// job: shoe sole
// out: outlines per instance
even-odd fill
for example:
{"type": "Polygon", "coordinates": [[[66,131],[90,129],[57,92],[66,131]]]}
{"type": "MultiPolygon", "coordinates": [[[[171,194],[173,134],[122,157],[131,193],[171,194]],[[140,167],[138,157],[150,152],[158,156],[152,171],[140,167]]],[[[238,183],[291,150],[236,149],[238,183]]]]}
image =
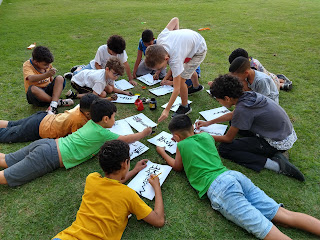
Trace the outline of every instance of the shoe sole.
{"type": "Polygon", "coordinates": [[[291,163],[289,161],[282,153],[278,154],[276,153],[272,159],[276,161],[278,163],[280,167],[280,171],[279,173],[296,179],[300,181],[305,181],[303,174],[302,174],[298,168],[291,163]]]}

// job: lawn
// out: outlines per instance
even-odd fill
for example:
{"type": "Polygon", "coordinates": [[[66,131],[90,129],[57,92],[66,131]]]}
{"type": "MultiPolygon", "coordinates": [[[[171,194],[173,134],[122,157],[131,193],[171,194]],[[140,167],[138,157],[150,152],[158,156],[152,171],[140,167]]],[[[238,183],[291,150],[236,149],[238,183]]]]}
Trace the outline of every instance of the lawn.
{"type": "MultiPolygon", "coordinates": [[[[94,58],[97,48],[104,43],[110,35],[118,34],[126,38],[128,61],[132,69],[135,61],[138,43],[143,30],[148,28],[158,35],[172,17],[180,17],[180,28],[199,29],[207,26],[212,30],[200,32],[207,41],[208,51],[206,58],[201,66],[201,83],[209,90],[207,82],[228,71],[228,56],[234,48],[243,47],[255,58],[259,59],[268,70],[274,73],[283,73],[294,82],[292,92],[280,92],[280,104],[287,112],[298,135],[298,140],[290,151],[290,159],[305,175],[306,181],[302,183],[290,178],[265,170],[258,174],[250,170],[223,159],[224,164],[229,168],[243,173],[278,202],[284,203],[287,209],[308,213],[320,219],[320,207],[319,200],[320,188],[319,135],[318,119],[320,96],[319,70],[320,40],[320,2],[316,0],[280,0],[276,1],[252,0],[236,1],[226,0],[174,1],[168,0],[153,2],[121,0],[117,1],[106,1],[57,0],[53,1],[35,0],[4,0],[0,6],[0,97],[0,119],[15,120],[28,116],[42,109],[28,105],[24,92],[22,70],[22,63],[31,57],[31,51],[26,49],[32,42],[49,47],[55,56],[54,66],[59,70],[58,74],[64,74],[75,64],[85,64],[94,58]]],[[[61,169],[33,181],[20,187],[12,188],[0,185],[0,239],[49,239],[72,223],[80,204],[86,177],[89,173],[96,171],[102,173],[95,158],[69,170],[61,169]]],[[[176,173],[172,171],[162,187],[166,217],[166,225],[159,230],[131,217],[122,239],[255,239],[251,235],[227,220],[211,208],[208,199],[200,200],[188,182],[183,172],[176,173]]],[[[193,121],[199,117],[198,112],[220,106],[203,91],[190,97],[193,110],[190,116],[193,121]]],[[[132,161],[133,167],[138,160],[145,158],[164,164],[152,145],[144,139],[143,143],[149,146],[150,150],[132,161]]],[[[313,236],[297,230],[280,227],[281,231],[295,239],[317,239],[313,236]]],[[[138,113],[133,105],[118,105],[117,120],[138,113]]],[[[0,144],[0,152],[7,153],[15,151],[29,143],[0,144]]],[[[142,112],[155,121],[163,110],[159,108],[155,111],[151,111],[147,108],[142,112]]],[[[138,87],[132,91],[146,97],[152,97],[149,92],[138,87]]],[[[158,107],[168,101],[169,95],[157,98],[158,107]]],[[[158,126],[158,131],[167,130],[168,120],[158,126]]],[[[151,207],[155,202],[144,199],[151,207]]],[[[63,93],[70,89],[69,81],[63,93]]]]}

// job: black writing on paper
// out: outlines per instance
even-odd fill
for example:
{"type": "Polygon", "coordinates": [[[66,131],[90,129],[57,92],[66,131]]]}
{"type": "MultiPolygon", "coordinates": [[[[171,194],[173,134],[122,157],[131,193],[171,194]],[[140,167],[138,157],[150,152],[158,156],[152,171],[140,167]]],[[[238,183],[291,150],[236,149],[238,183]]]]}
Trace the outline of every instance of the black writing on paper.
{"type": "Polygon", "coordinates": [[[174,145],[174,143],[171,139],[167,140],[167,138],[163,136],[160,137],[155,141],[159,142],[163,142],[169,147],[175,146],[174,145]]]}
{"type": "Polygon", "coordinates": [[[143,189],[139,191],[138,190],[138,194],[142,195],[142,193],[146,191],[145,188],[145,186],[149,183],[148,180],[149,179],[151,174],[156,175],[160,172],[160,167],[156,165],[151,165],[150,168],[146,169],[145,171],[147,175],[145,179],[143,180],[141,188],[143,189]]]}

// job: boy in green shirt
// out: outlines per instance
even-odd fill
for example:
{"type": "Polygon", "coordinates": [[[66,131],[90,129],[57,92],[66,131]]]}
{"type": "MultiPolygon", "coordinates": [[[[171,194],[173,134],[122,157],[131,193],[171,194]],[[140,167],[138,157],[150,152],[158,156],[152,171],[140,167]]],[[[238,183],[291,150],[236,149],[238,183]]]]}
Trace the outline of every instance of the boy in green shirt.
{"type": "Polygon", "coordinates": [[[320,221],[317,219],[308,215],[296,212],[292,212],[283,208],[281,204],[277,204],[274,200],[266,195],[262,190],[257,187],[245,176],[239,172],[228,170],[222,163],[215,146],[215,141],[208,133],[194,134],[193,126],[189,117],[185,115],[178,115],[172,119],[169,125],[169,129],[173,135],[172,139],[178,143],[175,160],[169,156],[162,147],[157,147],[157,151],[175,171],[181,171],[184,169],[191,186],[197,190],[200,198],[206,193],[211,202],[212,208],[218,211],[229,220],[235,223],[261,239],[291,239],[282,233],[272,222],[278,223],[285,226],[298,228],[320,236],[320,221]]]}
{"type": "Polygon", "coordinates": [[[116,105],[105,99],[97,99],[92,104],[90,109],[91,119],[81,128],[77,131],[65,137],[56,139],[44,139],[38,140],[23,148],[13,153],[6,154],[0,153],[0,167],[6,168],[0,172],[0,184],[8,185],[12,187],[24,184],[34,179],[61,167],[68,169],[77,165],[93,157],[104,143],[106,141],[115,139],[122,140],[128,143],[137,141],[149,135],[153,131],[150,127],[141,132],[124,136],[120,136],[111,132],[105,128],[110,128],[114,125],[115,119],[115,114],[117,110],[116,105]]]}

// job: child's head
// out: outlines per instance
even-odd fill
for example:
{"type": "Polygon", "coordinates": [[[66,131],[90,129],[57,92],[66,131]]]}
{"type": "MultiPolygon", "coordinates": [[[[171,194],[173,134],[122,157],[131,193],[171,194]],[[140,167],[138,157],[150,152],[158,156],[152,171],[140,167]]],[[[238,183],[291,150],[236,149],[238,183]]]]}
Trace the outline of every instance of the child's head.
{"type": "Polygon", "coordinates": [[[48,69],[50,64],[54,61],[54,58],[52,54],[48,48],[43,46],[39,46],[35,47],[32,53],[32,60],[33,62],[38,68],[43,69],[48,69]]]}
{"type": "Polygon", "coordinates": [[[126,47],[126,45],[125,41],[121,36],[117,35],[112,35],[107,41],[107,43],[108,49],[112,51],[111,53],[109,52],[112,55],[122,54],[126,47]]]}
{"type": "Polygon", "coordinates": [[[103,121],[106,122],[108,126],[105,127],[112,127],[114,123],[115,119],[114,118],[115,114],[117,111],[117,109],[114,103],[111,102],[106,99],[99,98],[95,100],[94,100],[92,104],[91,103],[90,111],[91,119],[96,123],[103,121]]]}
{"type": "Polygon", "coordinates": [[[193,133],[193,126],[191,120],[188,116],[183,114],[179,114],[171,119],[171,120],[168,127],[169,131],[173,134],[173,138],[172,139],[177,142],[178,142],[184,139],[189,133],[193,133]]]}
{"type": "Polygon", "coordinates": [[[120,170],[125,162],[130,167],[129,145],[126,143],[120,140],[110,140],[112,141],[108,141],[101,147],[98,157],[99,155],[99,162],[102,169],[105,173],[106,174],[110,174],[120,170]]]}
{"type": "Polygon", "coordinates": [[[248,53],[245,49],[241,48],[238,48],[234,50],[229,56],[229,63],[231,64],[235,58],[242,56],[242,57],[249,58],[248,53]]]}
{"type": "Polygon", "coordinates": [[[143,31],[142,36],[142,40],[145,46],[148,47],[148,46],[153,45],[154,40],[154,36],[152,31],[148,29],[147,29],[143,31]]]}
{"type": "Polygon", "coordinates": [[[229,71],[231,74],[232,75],[237,77],[241,80],[243,81],[248,77],[250,70],[252,71],[250,67],[250,63],[248,58],[242,57],[237,57],[237,58],[233,60],[231,64],[230,63],[229,71]]]}
{"type": "Polygon", "coordinates": [[[159,70],[165,68],[169,59],[169,56],[167,52],[164,48],[163,46],[159,45],[155,44],[157,45],[152,45],[146,48],[145,62],[146,66],[150,68],[155,70],[159,70]]]}
{"type": "Polygon", "coordinates": [[[230,104],[227,102],[225,102],[229,99],[238,99],[243,93],[243,86],[239,79],[237,77],[227,74],[223,75],[221,75],[214,80],[210,88],[210,92],[212,97],[216,98],[216,99],[220,104],[224,106],[229,107],[234,104],[230,104]]]}
{"type": "Polygon", "coordinates": [[[110,58],[109,58],[106,64],[106,69],[105,67],[107,77],[108,79],[115,80],[117,79],[119,75],[123,75],[124,71],[124,66],[121,62],[117,57],[112,57],[110,58]]]}
{"type": "Polygon", "coordinates": [[[80,99],[80,111],[83,113],[89,113],[90,116],[90,109],[91,105],[95,99],[96,100],[100,98],[96,95],[92,93],[89,93],[85,95],[80,99]]]}

